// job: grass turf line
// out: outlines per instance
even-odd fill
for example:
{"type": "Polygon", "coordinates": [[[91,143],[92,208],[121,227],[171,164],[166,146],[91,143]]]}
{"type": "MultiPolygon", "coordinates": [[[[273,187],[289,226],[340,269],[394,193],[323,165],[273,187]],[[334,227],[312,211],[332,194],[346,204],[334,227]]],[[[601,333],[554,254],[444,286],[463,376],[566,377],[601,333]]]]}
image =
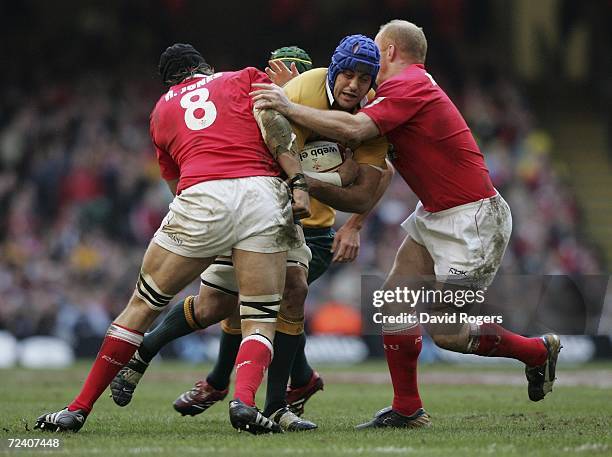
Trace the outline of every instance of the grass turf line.
{"type": "MultiPolygon", "coordinates": [[[[612,455],[612,389],[558,386],[543,402],[533,403],[527,399],[526,386],[422,385],[421,392],[427,411],[431,414],[434,426],[426,430],[383,430],[356,432],[351,427],[370,418],[374,412],[391,402],[391,386],[363,384],[329,384],[307,404],[306,417],[318,423],[320,429],[310,433],[253,437],[245,433],[238,434],[229,424],[226,401],[216,405],[204,414],[194,417],[181,417],[170,406],[178,394],[189,388],[197,376],[205,371],[189,365],[163,363],[152,367],[143,379],[131,404],[124,408],[118,408],[106,394],[100,399],[85,426],[78,434],[44,434],[38,431],[25,431],[24,418],[31,429],[36,417],[44,412],[57,410],[69,402],[77,392],[89,366],[81,363],[70,369],[57,371],[16,369],[0,370],[0,453],[20,456],[45,454],[122,456],[131,455],[209,455],[213,456],[302,455],[374,455],[463,456],[484,455],[507,456],[612,455]],[[63,446],[60,450],[13,451],[6,448],[7,438],[61,438],[63,446]]],[[[496,370],[488,367],[454,367],[455,371],[467,372],[496,370]]],[[[423,367],[423,370],[452,374],[446,366],[423,367]]],[[[322,368],[322,375],[335,370],[348,371],[352,368],[322,368]]],[[[384,370],[384,364],[368,364],[368,370],[384,370]]],[[[261,394],[257,403],[263,405],[261,394]]]]}

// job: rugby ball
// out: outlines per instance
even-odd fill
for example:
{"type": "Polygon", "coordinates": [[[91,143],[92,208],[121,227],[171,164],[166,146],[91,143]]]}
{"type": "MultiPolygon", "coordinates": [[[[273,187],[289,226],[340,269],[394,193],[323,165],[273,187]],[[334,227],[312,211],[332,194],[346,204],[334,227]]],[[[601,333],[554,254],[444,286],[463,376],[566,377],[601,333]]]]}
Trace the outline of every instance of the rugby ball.
{"type": "Polygon", "coordinates": [[[303,171],[323,173],[321,172],[331,172],[338,168],[344,161],[344,155],[343,148],[334,142],[321,140],[306,143],[299,156],[303,171]]]}

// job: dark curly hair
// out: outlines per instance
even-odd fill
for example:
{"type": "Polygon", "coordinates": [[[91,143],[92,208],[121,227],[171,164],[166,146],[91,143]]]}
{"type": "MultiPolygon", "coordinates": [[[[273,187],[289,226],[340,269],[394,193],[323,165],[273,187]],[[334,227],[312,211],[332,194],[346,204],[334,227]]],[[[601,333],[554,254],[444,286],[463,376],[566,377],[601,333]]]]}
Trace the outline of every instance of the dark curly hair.
{"type": "Polygon", "coordinates": [[[160,57],[158,69],[163,83],[168,86],[176,85],[185,79],[199,73],[207,75],[213,74],[213,68],[208,64],[200,53],[190,44],[176,43],[165,50],[160,57]]]}

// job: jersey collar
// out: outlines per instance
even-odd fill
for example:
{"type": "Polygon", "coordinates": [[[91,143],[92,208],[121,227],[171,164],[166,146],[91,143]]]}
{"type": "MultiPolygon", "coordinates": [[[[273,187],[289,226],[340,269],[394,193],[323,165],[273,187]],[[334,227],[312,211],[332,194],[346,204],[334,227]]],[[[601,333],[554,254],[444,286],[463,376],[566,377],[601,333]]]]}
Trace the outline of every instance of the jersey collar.
{"type": "Polygon", "coordinates": [[[335,100],[334,99],[333,94],[329,85],[329,82],[327,76],[325,79],[325,88],[328,99],[329,104],[330,108],[333,104],[335,100]]]}
{"type": "Polygon", "coordinates": [[[205,77],[206,75],[198,73],[192,74],[194,75],[189,76],[179,83],[180,84],[186,83],[187,82],[191,80],[196,78],[205,77]]]}

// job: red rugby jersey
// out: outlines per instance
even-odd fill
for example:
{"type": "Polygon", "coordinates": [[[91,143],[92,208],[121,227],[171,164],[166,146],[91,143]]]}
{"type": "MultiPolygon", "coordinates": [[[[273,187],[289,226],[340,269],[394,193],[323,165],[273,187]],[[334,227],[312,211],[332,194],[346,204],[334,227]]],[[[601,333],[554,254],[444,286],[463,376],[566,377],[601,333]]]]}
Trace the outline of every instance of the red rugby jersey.
{"type": "Polygon", "coordinates": [[[374,122],[394,147],[396,157],[393,164],[407,183],[419,198],[427,211],[435,212],[493,196],[495,192],[483,157],[463,117],[449,98],[419,63],[409,66],[399,74],[381,84],[377,90],[375,99],[362,109],[374,122]]]}
{"type": "Polygon", "coordinates": [[[266,147],[252,112],[253,103],[249,94],[253,82],[271,82],[265,74],[255,68],[250,67],[239,71],[218,73],[208,76],[197,76],[172,87],[158,101],[150,116],[150,132],[156,151],[162,176],[166,180],[179,179],[177,194],[189,187],[204,181],[255,176],[277,176],[281,174],[280,168],[266,147]]]}

